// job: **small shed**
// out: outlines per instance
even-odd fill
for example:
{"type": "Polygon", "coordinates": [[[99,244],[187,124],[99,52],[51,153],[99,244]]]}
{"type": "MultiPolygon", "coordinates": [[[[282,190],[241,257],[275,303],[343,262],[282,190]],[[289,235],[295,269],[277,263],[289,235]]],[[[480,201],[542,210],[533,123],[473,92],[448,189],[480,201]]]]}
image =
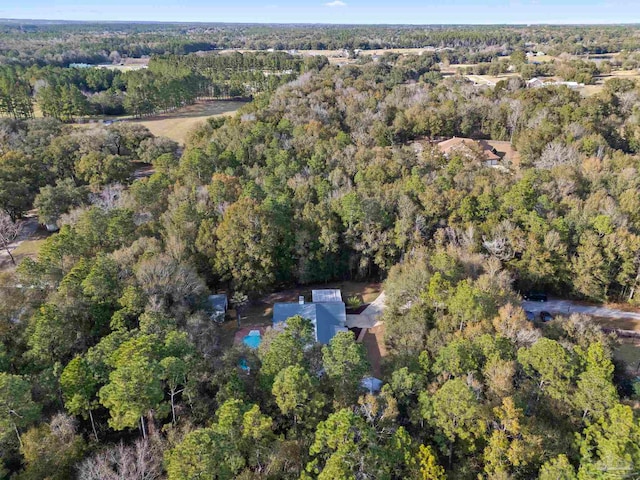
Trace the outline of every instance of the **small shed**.
{"type": "Polygon", "coordinates": [[[376,393],[380,391],[382,387],[383,382],[379,379],[374,377],[366,377],[361,380],[361,388],[368,390],[370,394],[376,393]]]}
{"type": "Polygon", "coordinates": [[[228,299],[226,294],[216,294],[212,295],[209,295],[208,300],[207,298],[209,317],[214,321],[219,323],[224,321],[226,313],[228,309],[228,299]]]}

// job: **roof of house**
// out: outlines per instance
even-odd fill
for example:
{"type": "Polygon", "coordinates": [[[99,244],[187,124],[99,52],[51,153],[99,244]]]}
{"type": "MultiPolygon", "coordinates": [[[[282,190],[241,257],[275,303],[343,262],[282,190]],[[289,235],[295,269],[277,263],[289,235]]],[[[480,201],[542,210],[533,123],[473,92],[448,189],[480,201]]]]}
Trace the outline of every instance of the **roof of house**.
{"type": "Polygon", "coordinates": [[[501,158],[496,152],[494,146],[491,145],[488,141],[484,140],[479,140],[478,143],[481,147],[485,156],[488,160],[500,160],[501,158]]]}
{"type": "Polygon", "coordinates": [[[324,303],[329,303],[342,302],[342,298],[340,289],[320,289],[316,290],[312,290],[312,302],[317,303],[321,302],[324,303]]]}
{"type": "Polygon", "coordinates": [[[228,306],[228,300],[226,294],[216,294],[214,295],[209,295],[207,301],[211,309],[215,311],[221,311],[223,312],[227,310],[228,306]]]}
{"type": "Polygon", "coordinates": [[[470,138],[454,137],[437,144],[438,147],[444,155],[462,148],[470,149],[474,148],[480,148],[485,156],[486,160],[500,160],[500,157],[493,151],[493,147],[483,140],[478,141],[470,138]]]}
{"type": "Polygon", "coordinates": [[[520,155],[509,141],[485,140],[487,144],[494,148],[498,155],[502,156],[503,159],[514,163],[519,165],[520,159],[520,155]]]}
{"type": "Polygon", "coordinates": [[[337,332],[346,330],[346,311],[345,304],[341,302],[334,302],[330,303],[275,303],[273,311],[273,323],[278,324],[284,322],[288,319],[298,315],[311,321],[314,327],[315,335],[315,340],[320,343],[325,344],[329,342],[337,332]]]}

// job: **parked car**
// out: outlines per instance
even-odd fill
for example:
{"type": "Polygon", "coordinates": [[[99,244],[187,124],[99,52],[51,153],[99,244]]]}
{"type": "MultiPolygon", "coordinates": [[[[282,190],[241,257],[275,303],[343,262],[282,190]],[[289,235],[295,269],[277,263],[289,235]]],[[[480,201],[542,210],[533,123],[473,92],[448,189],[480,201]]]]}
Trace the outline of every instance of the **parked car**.
{"type": "Polygon", "coordinates": [[[528,321],[533,321],[535,320],[535,316],[534,312],[529,311],[525,311],[526,317],[528,321]]]}
{"type": "Polygon", "coordinates": [[[542,292],[529,292],[523,296],[525,299],[530,301],[545,302],[548,300],[547,294],[542,292]]]}
{"type": "Polygon", "coordinates": [[[540,320],[543,322],[547,322],[553,320],[553,318],[554,318],[552,314],[546,311],[541,311],[540,314],[540,320]]]}

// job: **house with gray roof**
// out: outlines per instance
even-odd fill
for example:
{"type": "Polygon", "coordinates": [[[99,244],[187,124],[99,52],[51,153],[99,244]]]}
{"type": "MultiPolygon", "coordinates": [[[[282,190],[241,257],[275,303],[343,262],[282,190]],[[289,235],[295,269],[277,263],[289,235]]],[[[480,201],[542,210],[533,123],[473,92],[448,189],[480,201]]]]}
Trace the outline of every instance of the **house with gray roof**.
{"type": "Polygon", "coordinates": [[[273,315],[273,322],[274,326],[284,323],[290,318],[296,316],[300,316],[311,321],[314,328],[316,342],[323,344],[327,344],[339,331],[347,331],[346,324],[346,308],[341,296],[340,290],[315,290],[312,292],[313,302],[305,304],[304,297],[300,297],[300,300],[296,303],[278,303],[274,304],[273,315]]]}

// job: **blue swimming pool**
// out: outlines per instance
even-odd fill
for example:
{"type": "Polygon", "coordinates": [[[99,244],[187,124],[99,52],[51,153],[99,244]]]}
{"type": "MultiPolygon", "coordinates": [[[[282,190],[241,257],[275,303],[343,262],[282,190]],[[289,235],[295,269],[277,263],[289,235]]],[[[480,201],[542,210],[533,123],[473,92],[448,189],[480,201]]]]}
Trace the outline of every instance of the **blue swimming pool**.
{"type": "Polygon", "coordinates": [[[245,358],[241,358],[238,364],[243,371],[249,372],[250,370],[250,368],[247,363],[245,358]]]}
{"type": "Polygon", "coordinates": [[[243,343],[247,346],[252,349],[257,349],[259,346],[261,342],[261,336],[259,335],[248,335],[243,338],[243,343]]]}

